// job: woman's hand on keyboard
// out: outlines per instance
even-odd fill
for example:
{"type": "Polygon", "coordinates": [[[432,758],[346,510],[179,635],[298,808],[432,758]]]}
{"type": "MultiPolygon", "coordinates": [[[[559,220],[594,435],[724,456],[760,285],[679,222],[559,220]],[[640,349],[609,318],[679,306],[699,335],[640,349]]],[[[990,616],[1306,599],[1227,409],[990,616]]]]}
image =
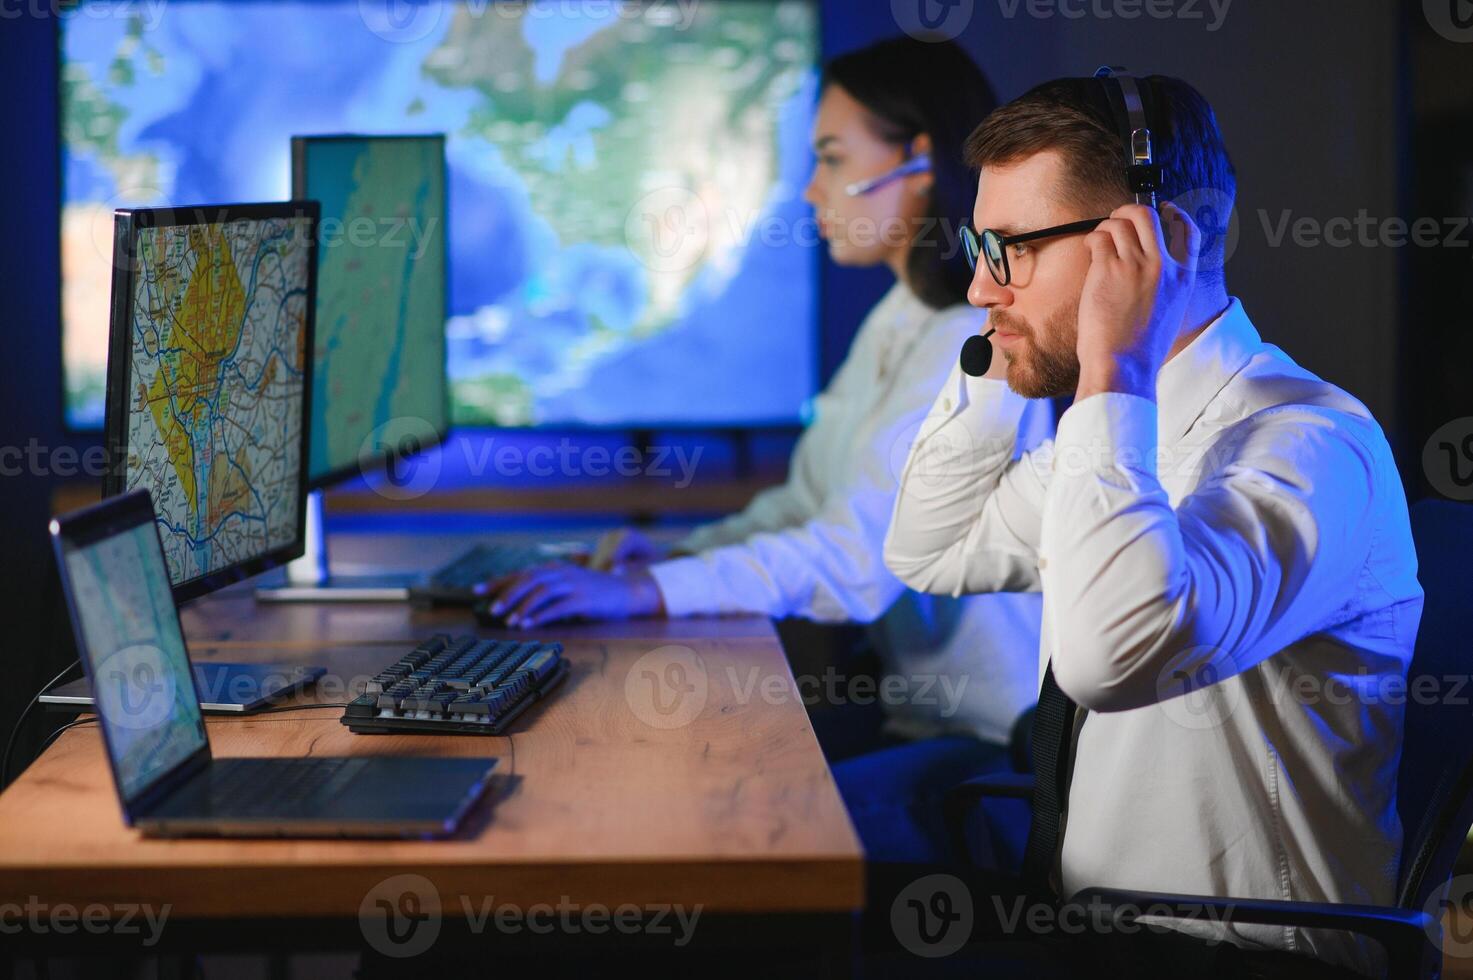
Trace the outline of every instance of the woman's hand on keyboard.
{"type": "Polygon", "coordinates": [[[491,614],[504,617],[509,627],[527,629],[574,618],[602,620],[663,616],[665,612],[663,599],[655,580],[643,566],[622,572],[605,572],[570,564],[554,564],[519,572],[492,582],[487,591],[491,614]]]}

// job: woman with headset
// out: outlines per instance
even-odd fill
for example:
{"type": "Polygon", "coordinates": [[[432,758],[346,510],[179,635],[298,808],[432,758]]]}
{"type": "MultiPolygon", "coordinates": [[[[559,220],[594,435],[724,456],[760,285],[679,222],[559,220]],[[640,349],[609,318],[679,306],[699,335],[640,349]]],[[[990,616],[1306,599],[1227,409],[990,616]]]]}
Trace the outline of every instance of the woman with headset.
{"type": "MultiPolygon", "coordinates": [[[[741,513],[696,529],[668,555],[637,533],[620,534],[607,569],[563,564],[532,570],[489,584],[489,608],[513,627],[539,627],[563,619],[744,613],[867,624],[887,677],[864,705],[846,684],[805,687],[843,704],[817,705],[811,716],[872,861],[935,860],[946,837],[931,799],[957,780],[1008,764],[1007,746],[1037,694],[1038,594],[998,594],[957,599],[909,593],[884,565],[881,552],[908,447],[967,338],[981,331],[984,315],[965,302],[971,273],[958,241],[960,223],[972,213],[976,181],[962,163],[963,140],[996,105],[989,82],[960,46],[903,38],[841,56],[826,66],[813,136],[816,166],[805,192],[833,260],[841,266],[889,268],[896,282],[865,318],[833,379],[815,400],[812,420],[794,450],[787,482],[757,496],[741,513]]],[[[1049,403],[1037,402],[1020,430],[1019,453],[1052,433],[1049,403]]],[[[1022,843],[1010,834],[999,851],[1010,852],[1022,843]]]]}

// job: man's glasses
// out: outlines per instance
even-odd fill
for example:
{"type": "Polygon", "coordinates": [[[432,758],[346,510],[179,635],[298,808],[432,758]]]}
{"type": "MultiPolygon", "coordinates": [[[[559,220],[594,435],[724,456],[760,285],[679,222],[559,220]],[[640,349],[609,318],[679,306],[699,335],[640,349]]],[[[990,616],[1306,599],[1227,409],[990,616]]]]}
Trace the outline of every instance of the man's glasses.
{"type": "Polygon", "coordinates": [[[1015,235],[1002,235],[991,229],[985,229],[979,234],[968,225],[964,224],[961,229],[961,238],[964,252],[972,269],[976,269],[979,259],[983,260],[995,281],[1001,286],[1008,286],[1012,280],[1006,249],[1010,246],[1052,237],[1083,233],[1093,230],[1107,218],[1101,217],[1078,221],[1015,235]]]}

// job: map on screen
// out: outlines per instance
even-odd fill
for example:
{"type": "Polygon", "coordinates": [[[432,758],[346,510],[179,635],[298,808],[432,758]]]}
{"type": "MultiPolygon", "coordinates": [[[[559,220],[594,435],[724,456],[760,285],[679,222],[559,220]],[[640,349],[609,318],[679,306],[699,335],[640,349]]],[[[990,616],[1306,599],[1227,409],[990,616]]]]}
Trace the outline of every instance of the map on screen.
{"type": "Polygon", "coordinates": [[[124,798],[129,799],[202,746],[206,736],[166,570],[160,561],[155,527],[145,523],[84,547],[67,547],[64,557],[74,610],[80,622],[93,692],[98,699],[107,744],[124,798]]]}
{"type": "Polygon", "coordinates": [[[818,17],[813,0],[724,0],[715,3],[647,2],[321,0],[255,4],[201,0],[91,17],[85,1],[62,17],[63,305],[67,416],[73,426],[95,425],[102,416],[108,217],[113,207],[287,198],[292,135],[445,133],[450,208],[446,342],[452,422],[458,425],[634,426],[663,424],[743,425],[796,422],[817,381],[817,247],[802,191],[811,170],[810,129],[817,88],[818,17]]]}
{"type": "Polygon", "coordinates": [[[309,476],[314,481],[353,466],[363,457],[373,455],[396,419],[422,420],[434,434],[446,429],[445,346],[445,201],[443,140],[436,138],[338,137],[294,140],[295,197],[321,203],[309,476]]]}
{"type": "Polygon", "coordinates": [[[143,227],[134,231],[131,314],[128,325],[129,361],[123,491],[147,488],[152,495],[169,572],[175,585],[256,559],[296,541],[299,535],[308,301],[312,224],[306,216],[143,227]]]}

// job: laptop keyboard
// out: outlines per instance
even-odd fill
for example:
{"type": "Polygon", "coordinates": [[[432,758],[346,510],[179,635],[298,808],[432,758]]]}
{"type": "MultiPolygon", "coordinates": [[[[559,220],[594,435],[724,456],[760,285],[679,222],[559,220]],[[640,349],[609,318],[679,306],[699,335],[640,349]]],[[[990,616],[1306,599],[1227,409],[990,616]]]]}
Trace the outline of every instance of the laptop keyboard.
{"type": "Polygon", "coordinates": [[[432,734],[499,734],[529,706],[550,693],[564,678],[568,669],[560,644],[531,641],[497,640],[436,634],[381,671],[367,683],[363,692],[349,704],[340,720],[354,733],[418,732],[432,734]]]}
{"type": "Polygon", "coordinates": [[[230,779],[212,789],[211,806],[218,812],[234,816],[269,815],[279,812],[287,805],[315,797],[329,799],[345,786],[367,763],[365,758],[334,757],[328,758],[271,759],[268,765],[256,766],[248,765],[252,760],[236,760],[230,769],[230,779]]]}

